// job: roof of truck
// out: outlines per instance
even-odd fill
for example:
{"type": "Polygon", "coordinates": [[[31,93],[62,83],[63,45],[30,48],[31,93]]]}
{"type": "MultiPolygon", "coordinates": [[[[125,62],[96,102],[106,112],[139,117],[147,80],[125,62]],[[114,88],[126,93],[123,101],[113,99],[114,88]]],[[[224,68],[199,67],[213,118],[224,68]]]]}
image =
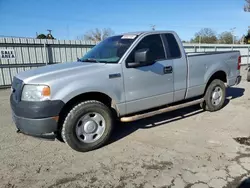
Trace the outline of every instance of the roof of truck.
{"type": "Polygon", "coordinates": [[[146,34],[161,33],[172,33],[175,31],[161,30],[150,30],[148,31],[139,31],[131,32],[123,33],[123,35],[137,35],[146,34]]]}

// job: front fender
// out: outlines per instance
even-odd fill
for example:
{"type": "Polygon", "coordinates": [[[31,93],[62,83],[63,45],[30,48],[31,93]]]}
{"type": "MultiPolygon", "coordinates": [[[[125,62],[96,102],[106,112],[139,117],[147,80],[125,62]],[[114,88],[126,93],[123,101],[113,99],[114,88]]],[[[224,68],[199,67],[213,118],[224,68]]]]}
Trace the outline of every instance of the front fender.
{"type": "Polygon", "coordinates": [[[124,98],[122,90],[122,88],[116,87],[115,88],[116,85],[112,87],[112,85],[108,87],[106,84],[102,84],[99,82],[98,81],[99,84],[94,84],[93,82],[89,83],[88,82],[84,83],[72,82],[62,87],[53,95],[53,99],[58,100],[62,100],[65,104],[73,98],[79,95],[90,92],[99,92],[107,95],[114,100],[115,100],[116,103],[120,103],[124,102],[124,98]]]}

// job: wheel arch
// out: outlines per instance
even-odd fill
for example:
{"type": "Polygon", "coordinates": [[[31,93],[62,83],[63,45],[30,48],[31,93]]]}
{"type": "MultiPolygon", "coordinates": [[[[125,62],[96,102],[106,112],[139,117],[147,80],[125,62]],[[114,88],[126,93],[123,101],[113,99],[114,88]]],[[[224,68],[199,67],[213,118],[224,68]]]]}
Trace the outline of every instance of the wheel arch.
{"type": "Polygon", "coordinates": [[[102,92],[98,92],[94,91],[92,92],[88,92],[77,95],[73,97],[65,103],[59,114],[58,127],[59,128],[61,127],[64,120],[69,111],[78,103],[84,101],[91,100],[95,100],[101,102],[107,106],[110,107],[115,116],[118,117],[119,115],[119,111],[116,104],[116,101],[113,99],[108,95],[102,92]]]}
{"type": "Polygon", "coordinates": [[[210,77],[207,77],[210,79],[207,79],[206,86],[204,91],[204,95],[205,94],[208,87],[213,80],[218,79],[224,82],[225,83],[227,83],[227,75],[225,71],[224,70],[221,70],[217,71],[210,75],[210,77]]]}

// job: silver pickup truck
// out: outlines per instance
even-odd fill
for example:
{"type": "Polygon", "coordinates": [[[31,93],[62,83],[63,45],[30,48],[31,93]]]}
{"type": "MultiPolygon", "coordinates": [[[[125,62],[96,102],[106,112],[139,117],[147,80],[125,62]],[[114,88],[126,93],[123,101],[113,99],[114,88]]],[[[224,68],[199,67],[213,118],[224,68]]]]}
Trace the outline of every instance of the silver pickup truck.
{"type": "Polygon", "coordinates": [[[171,31],[150,31],[129,33],[110,37],[101,42],[75,62],[57,64],[45,66],[20,73],[13,78],[12,89],[10,100],[12,111],[12,116],[18,131],[28,135],[38,136],[50,133],[55,134],[59,140],[66,142],[71,148],[77,151],[84,152],[96,149],[104,145],[110,138],[113,128],[117,124],[117,120],[124,122],[133,121],[174,110],[197,104],[207,111],[216,111],[222,108],[226,97],[226,87],[236,85],[241,81],[240,70],[241,57],[238,51],[195,53],[186,54],[180,39],[176,33],[171,31]]]}

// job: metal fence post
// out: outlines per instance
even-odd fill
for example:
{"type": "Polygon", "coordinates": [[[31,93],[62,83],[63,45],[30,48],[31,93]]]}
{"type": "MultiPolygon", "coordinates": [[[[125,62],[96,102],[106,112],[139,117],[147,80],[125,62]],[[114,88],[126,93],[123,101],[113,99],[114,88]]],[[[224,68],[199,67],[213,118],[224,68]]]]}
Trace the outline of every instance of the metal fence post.
{"type": "Polygon", "coordinates": [[[46,41],[44,41],[44,56],[46,60],[45,64],[47,65],[48,63],[47,59],[46,46],[46,41]]]}
{"type": "Polygon", "coordinates": [[[249,50],[250,50],[248,45],[248,49],[247,47],[248,51],[247,60],[247,67],[249,67],[249,50]]]}

